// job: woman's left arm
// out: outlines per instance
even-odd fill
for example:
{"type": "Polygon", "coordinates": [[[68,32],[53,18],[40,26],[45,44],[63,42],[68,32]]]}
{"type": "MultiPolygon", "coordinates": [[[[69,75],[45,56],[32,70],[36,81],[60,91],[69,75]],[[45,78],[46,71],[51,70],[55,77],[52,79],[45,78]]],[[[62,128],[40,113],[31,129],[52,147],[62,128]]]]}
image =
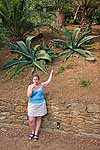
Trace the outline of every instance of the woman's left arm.
{"type": "Polygon", "coordinates": [[[52,69],[49,76],[48,80],[44,82],[42,82],[42,84],[45,88],[51,81],[53,73],[53,69],[52,69]]]}

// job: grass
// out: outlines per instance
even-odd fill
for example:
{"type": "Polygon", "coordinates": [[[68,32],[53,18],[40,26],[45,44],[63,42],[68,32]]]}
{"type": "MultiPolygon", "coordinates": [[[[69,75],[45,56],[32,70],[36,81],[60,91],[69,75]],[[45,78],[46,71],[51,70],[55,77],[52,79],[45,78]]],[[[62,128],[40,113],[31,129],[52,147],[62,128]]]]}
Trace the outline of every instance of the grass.
{"type": "Polygon", "coordinates": [[[73,63],[69,63],[66,65],[66,69],[73,69],[73,65],[74,67],[73,63]]]}
{"type": "Polygon", "coordinates": [[[80,83],[79,83],[81,87],[89,87],[91,83],[90,80],[86,79],[80,79],[80,83]]]}
{"type": "Polygon", "coordinates": [[[58,68],[58,73],[63,73],[65,69],[65,67],[64,66],[60,66],[59,70],[58,68]]]}

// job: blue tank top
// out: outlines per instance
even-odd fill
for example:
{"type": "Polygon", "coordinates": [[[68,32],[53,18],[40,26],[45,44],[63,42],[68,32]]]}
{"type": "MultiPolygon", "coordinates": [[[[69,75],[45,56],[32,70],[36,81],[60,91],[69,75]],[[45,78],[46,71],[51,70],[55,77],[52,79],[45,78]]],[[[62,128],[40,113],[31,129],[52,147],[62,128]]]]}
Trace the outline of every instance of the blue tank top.
{"type": "Polygon", "coordinates": [[[43,103],[45,101],[44,92],[43,86],[41,84],[40,88],[37,89],[33,88],[32,92],[32,96],[29,97],[29,101],[27,102],[36,104],[43,103]]]}

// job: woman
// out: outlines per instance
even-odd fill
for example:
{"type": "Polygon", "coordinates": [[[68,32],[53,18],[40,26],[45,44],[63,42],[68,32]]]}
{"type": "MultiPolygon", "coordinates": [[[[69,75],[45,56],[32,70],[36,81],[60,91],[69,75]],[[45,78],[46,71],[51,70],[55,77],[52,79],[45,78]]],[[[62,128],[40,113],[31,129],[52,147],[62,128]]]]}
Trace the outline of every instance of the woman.
{"type": "Polygon", "coordinates": [[[46,103],[44,95],[44,87],[46,87],[50,82],[52,78],[53,70],[51,70],[49,77],[47,81],[41,83],[40,81],[40,77],[38,75],[34,75],[33,79],[33,83],[28,86],[27,93],[28,99],[29,97],[28,104],[28,113],[29,125],[31,128],[32,132],[29,136],[30,141],[31,139],[38,140],[39,136],[39,128],[40,130],[42,116],[46,115],[47,114],[47,110],[46,103]]]}

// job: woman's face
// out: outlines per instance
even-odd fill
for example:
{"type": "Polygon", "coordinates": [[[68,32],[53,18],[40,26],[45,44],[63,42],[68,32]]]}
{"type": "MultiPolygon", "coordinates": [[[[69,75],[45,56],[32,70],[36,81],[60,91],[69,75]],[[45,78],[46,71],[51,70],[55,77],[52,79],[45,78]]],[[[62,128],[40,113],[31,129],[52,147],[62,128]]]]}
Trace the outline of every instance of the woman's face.
{"type": "Polygon", "coordinates": [[[33,79],[33,83],[35,84],[39,84],[39,80],[37,76],[34,76],[33,79]]]}

